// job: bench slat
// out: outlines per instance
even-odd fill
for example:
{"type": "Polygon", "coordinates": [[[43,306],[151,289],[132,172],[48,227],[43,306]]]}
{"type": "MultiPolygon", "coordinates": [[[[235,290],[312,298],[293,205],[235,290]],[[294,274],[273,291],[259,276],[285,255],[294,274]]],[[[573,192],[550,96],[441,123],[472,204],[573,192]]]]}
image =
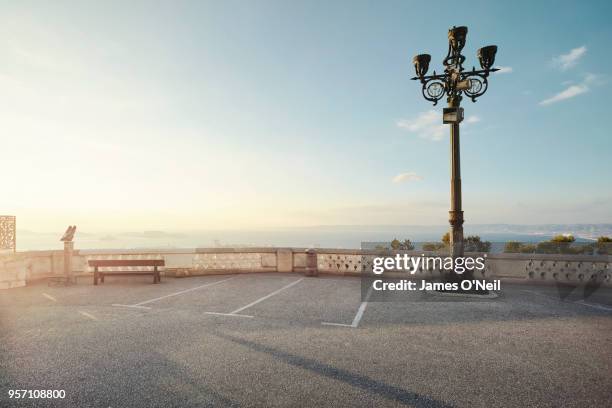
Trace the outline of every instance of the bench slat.
{"type": "Polygon", "coordinates": [[[115,260],[89,260],[88,262],[89,266],[96,267],[94,266],[103,267],[130,266],[164,266],[166,262],[162,259],[150,260],[135,260],[131,259],[127,260],[115,260]]]}
{"type": "Polygon", "coordinates": [[[153,275],[157,273],[156,271],[150,270],[146,271],[142,270],[140,271],[137,270],[133,271],[101,271],[97,272],[101,275],[105,275],[107,276],[114,275],[153,275]]]}

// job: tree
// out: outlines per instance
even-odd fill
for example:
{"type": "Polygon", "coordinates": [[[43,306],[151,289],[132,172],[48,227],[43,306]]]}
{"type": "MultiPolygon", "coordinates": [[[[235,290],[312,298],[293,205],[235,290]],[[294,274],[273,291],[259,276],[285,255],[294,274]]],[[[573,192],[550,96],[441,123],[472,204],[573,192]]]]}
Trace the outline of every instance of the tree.
{"type": "Polygon", "coordinates": [[[504,247],[504,253],[532,253],[536,252],[536,245],[532,244],[525,244],[520,242],[514,241],[508,241],[504,247]]]}
{"type": "Polygon", "coordinates": [[[557,235],[548,241],[544,241],[537,244],[536,249],[536,253],[552,254],[556,254],[560,253],[565,254],[573,254],[582,253],[582,248],[572,248],[571,245],[575,241],[575,237],[570,234],[568,235],[557,235]]]}
{"type": "Polygon", "coordinates": [[[422,245],[422,249],[425,251],[431,251],[433,252],[438,251],[445,248],[446,246],[445,244],[438,242],[427,242],[422,245]]]}
{"type": "Polygon", "coordinates": [[[550,242],[563,243],[571,243],[575,242],[575,237],[572,235],[571,234],[567,235],[561,234],[563,235],[557,235],[553,237],[550,241],[550,242]]]}
{"type": "Polygon", "coordinates": [[[448,232],[441,237],[441,242],[427,242],[422,245],[422,249],[425,251],[433,251],[431,252],[439,251],[443,249],[448,248],[450,244],[450,233],[448,232]]]}
{"type": "Polygon", "coordinates": [[[396,238],[394,238],[391,242],[390,244],[392,249],[395,250],[399,250],[401,242],[396,238]]]}
{"type": "Polygon", "coordinates": [[[404,241],[402,245],[404,250],[414,250],[415,247],[409,239],[404,240],[404,241]]]}
{"type": "Polygon", "coordinates": [[[395,250],[414,250],[414,246],[409,239],[405,239],[402,243],[396,237],[390,244],[392,249],[395,250]]]}
{"type": "Polygon", "coordinates": [[[507,253],[519,253],[521,249],[522,245],[520,242],[514,241],[507,241],[504,247],[504,252],[507,253]]]}
{"type": "Polygon", "coordinates": [[[535,253],[536,251],[536,246],[532,244],[521,244],[520,252],[523,253],[535,253]]]}
{"type": "Polygon", "coordinates": [[[539,242],[536,246],[536,253],[549,254],[555,254],[560,253],[560,251],[559,244],[555,242],[549,241],[542,241],[544,242],[539,242]]]}
{"type": "Polygon", "coordinates": [[[473,236],[468,236],[465,240],[464,244],[464,248],[466,252],[489,252],[491,247],[491,242],[487,241],[481,241],[481,237],[475,235],[473,236]]]}
{"type": "Polygon", "coordinates": [[[598,254],[603,255],[612,254],[612,238],[607,236],[602,236],[598,238],[597,243],[597,252],[598,254]]]}

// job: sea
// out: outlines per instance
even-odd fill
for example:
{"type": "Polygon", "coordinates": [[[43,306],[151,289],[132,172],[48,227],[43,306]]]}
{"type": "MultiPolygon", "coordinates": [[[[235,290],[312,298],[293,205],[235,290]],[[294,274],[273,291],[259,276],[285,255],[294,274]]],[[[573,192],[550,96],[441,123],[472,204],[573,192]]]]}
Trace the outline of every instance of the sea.
{"type": "MultiPolygon", "coordinates": [[[[318,226],[289,228],[269,229],[174,231],[123,231],[109,232],[81,231],[77,229],[74,240],[76,249],[163,249],[186,248],[243,247],[272,247],[329,248],[356,249],[364,247],[364,243],[380,242],[385,243],[397,239],[401,241],[408,239],[417,244],[427,242],[438,242],[449,229],[445,226],[318,226]]],[[[553,235],[574,233],[578,242],[592,242],[596,234],[581,233],[577,234],[568,228],[559,227],[555,228],[536,226],[530,229],[521,225],[517,233],[507,226],[493,228],[489,226],[465,226],[464,236],[477,235],[482,239],[492,243],[493,252],[501,251],[505,242],[512,241],[531,243],[549,240],[553,235]]],[[[17,230],[17,251],[62,249],[61,233],[23,231],[17,230]]]]}

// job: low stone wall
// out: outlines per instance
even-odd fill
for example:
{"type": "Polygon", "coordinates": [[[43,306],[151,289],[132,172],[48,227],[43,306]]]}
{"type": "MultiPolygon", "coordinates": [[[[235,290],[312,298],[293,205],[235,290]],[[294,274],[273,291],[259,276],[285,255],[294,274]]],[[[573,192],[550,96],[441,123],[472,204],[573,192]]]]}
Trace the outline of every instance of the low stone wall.
{"type": "MultiPolygon", "coordinates": [[[[304,272],[306,264],[305,248],[208,248],[153,250],[74,250],[73,268],[76,275],[85,275],[93,272],[86,262],[92,259],[164,259],[166,265],[161,272],[166,276],[182,277],[215,274],[271,272],[304,272]]],[[[528,280],[550,282],[556,281],[577,283],[595,280],[606,285],[612,285],[611,256],[523,254],[489,254],[486,259],[486,267],[477,277],[528,280]]],[[[0,255],[0,289],[24,286],[26,282],[63,275],[63,250],[52,251],[29,251],[0,255]]],[[[372,260],[376,253],[371,251],[334,249],[316,249],[319,273],[341,275],[360,275],[364,267],[371,267],[372,260]]],[[[419,270],[416,277],[434,276],[440,274],[439,270],[427,271],[419,270]]],[[[409,255],[420,256],[423,252],[409,251],[409,255]]]]}
{"type": "Polygon", "coordinates": [[[497,254],[491,255],[488,262],[493,276],[504,278],[524,279],[538,281],[583,282],[595,280],[607,285],[612,285],[612,256],[566,255],[526,254],[497,254]]]}
{"type": "Polygon", "coordinates": [[[0,255],[0,289],[5,289],[24,286],[28,280],[46,277],[61,273],[63,266],[63,251],[29,251],[25,252],[21,252],[4,254],[0,255]]]}
{"type": "MultiPolygon", "coordinates": [[[[485,269],[475,277],[508,279],[532,281],[565,282],[579,283],[593,280],[612,287],[612,256],[565,255],[545,254],[486,254],[485,269]]],[[[360,275],[364,262],[368,271],[372,265],[372,259],[376,254],[368,251],[350,250],[318,250],[318,267],[320,272],[341,275],[360,275]]],[[[442,271],[435,269],[430,271],[418,270],[415,276],[419,277],[439,275],[442,271]]],[[[413,256],[420,256],[424,252],[408,251],[406,253],[413,256]]],[[[480,256],[483,254],[467,254],[473,257],[480,256]]],[[[436,254],[426,252],[425,255],[432,256],[436,254]]]]}

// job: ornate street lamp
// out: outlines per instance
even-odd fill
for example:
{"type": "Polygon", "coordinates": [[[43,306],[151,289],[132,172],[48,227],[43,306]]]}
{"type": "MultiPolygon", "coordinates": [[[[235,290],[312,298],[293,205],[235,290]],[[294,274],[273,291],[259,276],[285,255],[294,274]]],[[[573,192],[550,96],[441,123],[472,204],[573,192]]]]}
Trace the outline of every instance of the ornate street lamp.
{"type": "Polygon", "coordinates": [[[435,70],[432,75],[426,76],[431,58],[429,54],[417,54],[413,59],[416,75],[412,80],[419,80],[422,85],[422,93],[425,99],[435,104],[446,95],[448,107],[443,109],[443,124],[450,124],[451,154],[451,207],[449,213],[449,221],[451,226],[450,241],[451,256],[460,257],[464,255],[463,238],[463,217],[461,193],[459,125],[463,118],[463,110],[460,106],[463,94],[474,102],[485,93],[488,87],[488,74],[499,70],[493,66],[497,49],[495,45],[487,46],[478,50],[477,55],[482,69],[477,71],[475,67],[465,72],[463,65],[465,58],[461,53],[465,45],[468,28],[464,26],[449,28],[448,37],[449,43],[447,55],[443,61],[444,74],[437,74],[435,70]]]}

